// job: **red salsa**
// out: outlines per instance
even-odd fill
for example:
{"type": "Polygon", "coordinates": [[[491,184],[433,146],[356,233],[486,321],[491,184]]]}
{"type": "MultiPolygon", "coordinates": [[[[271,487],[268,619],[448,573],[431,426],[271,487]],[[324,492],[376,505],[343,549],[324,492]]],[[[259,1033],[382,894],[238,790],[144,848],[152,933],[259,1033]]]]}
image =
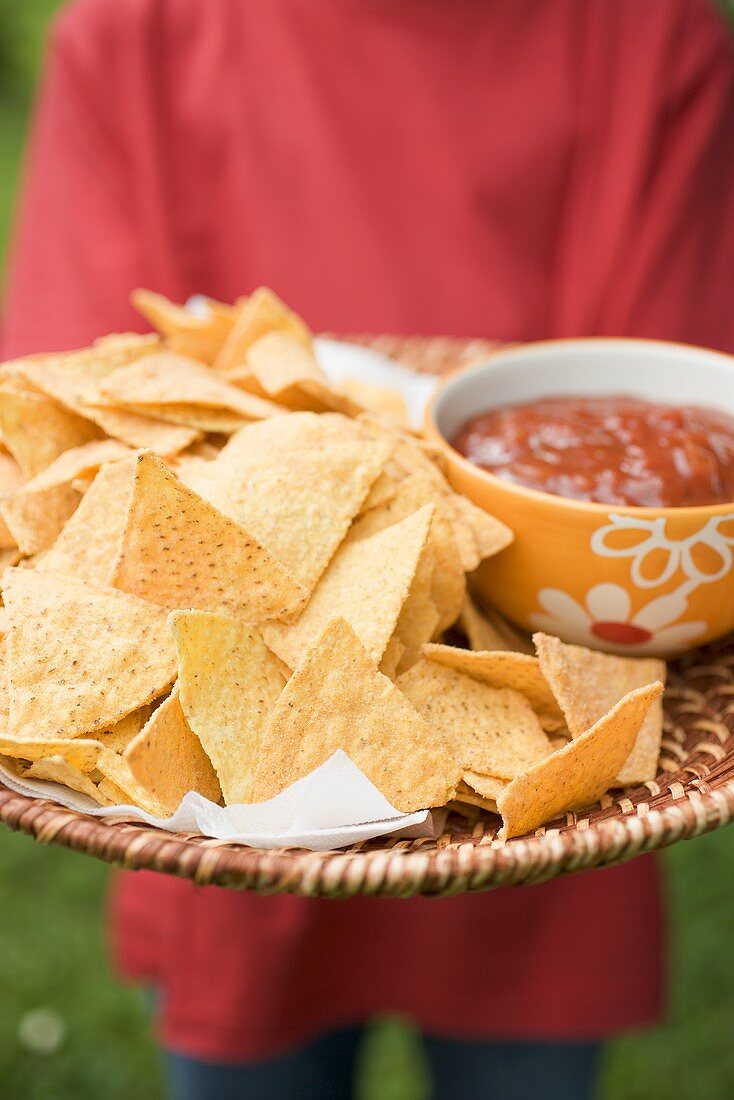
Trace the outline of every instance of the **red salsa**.
{"type": "Polygon", "coordinates": [[[600,503],[656,507],[709,505],[734,501],[734,416],[711,409],[665,405],[622,395],[616,396],[548,398],[489,410],[465,422],[452,442],[454,447],[470,461],[506,481],[569,498],[600,503]]]}

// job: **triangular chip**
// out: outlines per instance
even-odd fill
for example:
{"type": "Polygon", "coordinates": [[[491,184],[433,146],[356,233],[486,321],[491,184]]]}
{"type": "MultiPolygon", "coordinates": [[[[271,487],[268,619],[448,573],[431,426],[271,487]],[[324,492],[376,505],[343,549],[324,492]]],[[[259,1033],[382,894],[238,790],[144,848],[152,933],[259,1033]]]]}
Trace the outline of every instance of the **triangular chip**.
{"type": "Polygon", "coordinates": [[[329,623],[286,685],[275,706],[264,738],[255,779],[253,800],[267,800],[329,759],[337,749],[342,749],[397,810],[405,813],[445,804],[454,794],[461,775],[458,767],[453,764],[441,736],[433,732],[393,683],[378,670],[349,625],[341,618],[329,623]]]}
{"type": "Polygon", "coordinates": [[[228,377],[244,388],[272,399],[292,410],[322,412],[328,410],[356,416],[365,410],[346,394],[334,389],[319,366],[312,350],[289,335],[279,332],[271,332],[259,339],[248,351],[246,368],[228,373],[228,377]]]}
{"type": "Polygon", "coordinates": [[[7,664],[10,734],[52,738],[71,737],[105,729],[161,694],[175,676],[175,655],[164,612],[153,605],[111,589],[96,589],[71,578],[16,568],[6,571],[3,577],[3,597],[8,611],[7,664]]]}
{"type": "Polygon", "coordinates": [[[166,340],[166,345],[172,350],[195,358],[210,365],[219,353],[235,322],[237,309],[218,303],[206,303],[206,311],[196,312],[174,303],[162,295],[147,290],[139,289],[132,292],[131,299],[133,305],[166,340]]]}
{"type": "Polygon", "coordinates": [[[154,711],[147,724],[124,751],[124,757],[136,779],[171,812],[175,812],[183,796],[190,791],[194,791],[217,803],[221,795],[220,786],[211,763],[198,738],[191,730],[186,720],[181,706],[178,687],[176,685],[168,698],[154,711]]]}
{"type": "MultiPolygon", "coordinates": [[[[665,682],[666,666],[664,661],[652,658],[626,658],[593,651],[580,646],[565,644],[555,637],[539,633],[533,637],[542,671],[563,711],[569,731],[574,736],[580,735],[611,709],[617,701],[633,689],[658,681],[665,682]]],[[[654,779],[657,771],[663,728],[662,700],[658,700],[650,708],[631,753],[617,776],[617,783],[622,786],[641,783],[654,779]]]]}
{"type": "Polygon", "coordinates": [[[361,426],[340,415],[290,414],[250,425],[232,438],[198,481],[191,481],[192,487],[247,529],[311,591],[339,546],[389,455],[390,442],[369,439],[361,426]]]}
{"type": "Polygon", "coordinates": [[[137,780],[128,763],[123,757],[109,749],[103,747],[95,768],[114,786],[99,784],[102,795],[107,791],[114,798],[119,799],[119,804],[128,804],[136,806],[156,817],[164,819],[171,815],[169,809],[146,787],[137,780]]]}
{"type": "Polygon", "coordinates": [[[496,688],[509,688],[519,692],[527,698],[539,718],[544,729],[552,731],[565,728],[565,720],[558,704],[542,672],[537,658],[525,654],[498,651],[486,652],[465,650],[446,645],[428,644],[423,647],[425,657],[496,688]]]}
{"type": "Polygon", "coordinates": [[[155,708],[155,703],[150,703],[127,715],[109,729],[104,731],[99,731],[97,735],[100,741],[104,746],[122,754],[129,744],[141,731],[148,721],[155,708]]]}
{"type": "Polygon", "coordinates": [[[22,488],[23,495],[72,484],[77,478],[88,479],[94,476],[102,465],[131,457],[133,453],[130,448],[116,440],[108,439],[92,441],[66,451],[49,464],[42,472],[31,479],[22,488]]]}
{"type": "Polygon", "coordinates": [[[510,689],[496,689],[435,662],[424,659],[398,678],[397,685],[432,728],[438,730],[446,741],[450,754],[462,768],[504,779],[512,779],[551,752],[550,742],[530,704],[524,696],[510,689]]]}
{"type": "Polygon", "coordinates": [[[38,760],[29,766],[19,769],[19,774],[24,778],[39,779],[59,783],[71,789],[84,794],[97,801],[97,788],[87,774],[62,756],[56,755],[38,760]]]}
{"type": "Polygon", "coordinates": [[[17,546],[24,555],[33,555],[47,549],[55,542],[68,519],[72,516],[82,498],[80,493],[69,485],[56,485],[49,488],[29,492],[23,489],[0,503],[0,514],[17,546]]]}
{"type": "MultiPolygon", "coordinates": [[[[494,802],[493,811],[497,812],[497,799],[508,784],[507,781],[496,777],[469,770],[463,772],[463,787],[467,787],[477,795],[483,805],[488,802],[494,802]]],[[[460,800],[463,797],[470,801],[467,796],[467,792],[460,789],[457,796],[460,800]]]]}
{"type": "Polygon", "coordinates": [[[403,607],[407,600],[427,542],[434,510],[430,505],[373,538],[342,545],[319,582],[305,610],[294,624],[268,624],[263,631],[268,645],[291,669],[295,668],[306,650],[331,619],[341,616],[348,622],[374,662],[379,664],[394,633],[403,607]]]}
{"type": "Polygon", "coordinates": [[[44,394],[12,390],[4,386],[0,388],[0,431],[3,439],[26,477],[31,478],[38,474],[67,449],[78,447],[91,440],[100,438],[101,430],[89,421],[77,415],[44,394]]]}
{"type": "Polygon", "coordinates": [[[56,541],[36,567],[39,572],[65,574],[101,587],[111,586],[118,558],[131,495],[136,459],[107,464],[102,467],[75,512],[65,525],[56,541]]]}
{"type": "Polygon", "coordinates": [[[256,622],[271,618],[284,618],[304,605],[306,590],[244,529],[179,481],[152,452],[142,452],[138,457],[130,505],[113,582],[117,588],[172,609],[185,608],[230,612],[256,622]]]}
{"type": "Polygon", "coordinates": [[[524,638],[513,626],[492,609],[481,609],[468,594],[460,615],[459,624],[469,643],[471,650],[488,651],[510,651],[535,655],[533,647],[529,639],[524,638]]]}
{"type": "Polygon", "coordinates": [[[636,739],[638,733],[650,708],[663,692],[663,683],[654,683],[635,690],[626,695],[605,715],[586,732],[551,754],[511,782],[497,797],[498,809],[503,818],[503,827],[499,835],[508,838],[528,833],[565,811],[584,809],[597,801],[613,784],[636,739]]]}
{"type": "Polygon", "coordinates": [[[370,383],[362,379],[352,378],[342,378],[339,382],[338,390],[358,405],[370,412],[386,417],[395,422],[399,427],[407,428],[409,420],[408,409],[404,397],[396,390],[370,383]]]}
{"type": "Polygon", "coordinates": [[[107,375],[97,383],[95,399],[87,395],[87,400],[94,404],[130,405],[143,412],[148,405],[162,412],[166,406],[184,406],[235,413],[246,420],[261,419],[284,412],[280,407],[255,395],[244,392],[198,362],[177,354],[163,352],[143,357],[107,375]]]}
{"type": "Polygon", "coordinates": [[[268,332],[277,331],[286,333],[306,347],[311,346],[311,334],[301,318],[286,307],[274,293],[267,288],[261,287],[254,291],[241,309],[235,323],[214,363],[214,369],[224,373],[243,366],[249,350],[255,342],[268,332]]]}
{"type": "Polygon", "coordinates": [[[0,739],[0,755],[28,761],[37,761],[50,756],[61,756],[86,774],[95,768],[103,747],[99,741],[87,739],[74,739],[62,737],[19,736],[3,735],[0,739]]]}
{"type": "Polygon", "coordinates": [[[61,356],[27,363],[22,367],[22,375],[37,389],[79,416],[87,418],[109,435],[133,447],[148,447],[163,455],[175,454],[184,449],[201,436],[197,430],[164,423],[139,414],[113,407],[95,408],[84,403],[84,395],[98,378],[103,377],[109,363],[61,356]]]}
{"type": "Polygon", "coordinates": [[[254,629],[225,616],[194,611],[173,613],[170,618],[178,655],[181,705],[187,721],[215,768],[226,804],[251,802],[254,772],[266,723],[285,682],[275,659],[254,629]]]}
{"type": "Polygon", "coordinates": [[[395,497],[379,507],[365,513],[355,526],[349,537],[357,539],[367,537],[398,521],[425,504],[434,504],[450,524],[464,573],[473,571],[483,559],[499,552],[512,541],[513,534],[507,526],[454,492],[437,466],[426,453],[419,442],[385,424],[374,419],[362,417],[359,422],[376,438],[389,438],[395,448],[385,471],[396,481],[395,497]]]}

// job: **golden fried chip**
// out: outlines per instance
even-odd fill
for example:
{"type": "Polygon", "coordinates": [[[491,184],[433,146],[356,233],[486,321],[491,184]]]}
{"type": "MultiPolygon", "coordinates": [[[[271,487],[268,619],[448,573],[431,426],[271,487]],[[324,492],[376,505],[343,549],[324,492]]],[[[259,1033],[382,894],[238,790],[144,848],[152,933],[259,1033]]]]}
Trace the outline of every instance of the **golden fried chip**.
{"type": "Polygon", "coordinates": [[[211,763],[198,738],[191,730],[184,716],[180,701],[178,685],[154,712],[146,725],[127,747],[123,755],[136,779],[172,813],[177,809],[181,800],[187,792],[194,791],[217,803],[221,795],[220,785],[211,763]]]}
{"type": "Polygon", "coordinates": [[[440,734],[434,733],[392,682],[379,672],[347,622],[339,618],[329,623],[306,654],[277,701],[264,736],[253,788],[253,800],[267,800],[329,759],[337,749],[342,749],[397,810],[407,812],[443,805],[454,796],[460,777],[459,767],[453,765],[440,734]]]}
{"type": "Polygon", "coordinates": [[[261,287],[254,291],[241,309],[235,323],[214,363],[214,369],[224,373],[243,366],[249,350],[255,342],[267,333],[275,331],[285,333],[306,347],[311,347],[311,334],[304,322],[281,302],[279,298],[268,288],[261,287]]]}
{"type": "Polygon", "coordinates": [[[71,789],[77,791],[97,801],[97,791],[96,787],[87,774],[62,756],[54,755],[37,760],[32,765],[18,770],[22,777],[45,780],[62,784],[71,789]]]}
{"type": "Polygon", "coordinates": [[[249,425],[231,439],[198,480],[188,481],[193,488],[231,518],[248,529],[311,592],[339,546],[389,455],[390,442],[370,440],[359,425],[339,415],[291,414],[249,425]]]}
{"type": "MultiPolygon", "coordinates": [[[[580,646],[563,644],[558,638],[539,633],[533,636],[542,671],[562,709],[569,730],[574,737],[582,733],[607,713],[617,701],[632,690],[657,681],[665,682],[666,666],[664,661],[651,658],[626,658],[593,651],[580,646]]],[[[617,785],[624,786],[654,780],[657,771],[663,728],[662,700],[657,700],[650,708],[629,757],[617,777],[617,785]]]]}
{"type": "Polygon", "coordinates": [[[539,718],[544,729],[552,731],[565,728],[565,720],[558,704],[542,672],[537,658],[520,653],[496,651],[488,652],[463,650],[448,645],[428,644],[423,647],[425,657],[496,688],[509,688],[519,692],[527,698],[539,718]]]}
{"type": "MultiPolygon", "coordinates": [[[[467,787],[478,796],[477,804],[490,802],[494,804],[493,809],[497,813],[497,799],[508,784],[507,780],[473,771],[468,770],[463,773],[463,786],[467,787]]],[[[457,797],[468,797],[468,792],[460,790],[457,797]]]]}
{"type": "MultiPolygon", "coordinates": [[[[84,397],[90,387],[108,372],[110,358],[99,360],[59,356],[28,363],[22,367],[22,375],[37,389],[79,416],[87,418],[109,435],[133,447],[148,447],[163,455],[173,455],[184,449],[201,436],[197,430],[164,423],[146,416],[113,407],[97,408],[85,404],[84,397]]],[[[147,347],[140,354],[147,354],[151,348],[147,347]]]]}
{"type": "Polygon", "coordinates": [[[528,700],[517,692],[507,688],[497,689],[445,666],[429,660],[422,660],[398,678],[397,685],[430,726],[440,732],[452,757],[462,769],[510,780],[551,752],[550,742],[528,700]]]}
{"type": "Polygon", "coordinates": [[[153,416],[165,412],[166,406],[221,411],[237,415],[240,420],[254,420],[282,414],[283,410],[273,403],[239,389],[195,360],[168,351],[146,356],[105,376],[97,384],[94,399],[88,396],[87,400],[94,404],[108,403],[119,406],[133,406],[143,413],[148,406],[158,411],[153,416]]]}
{"type": "Polygon", "coordinates": [[[174,647],[166,623],[165,612],[153,605],[111,589],[95,589],[76,579],[15,568],[3,574],[3,596],[8,613],[7,666],[9,709],[9,731],[16,736],[32,733],[36,737],[72,737],[105,729],[158,696],[174,679],[176,667],[174,647]]]}
{"type": "Polygon", "coordinates": [[[62,406],[44,394],[12,390],[3,385],[0,389],[0,429],[3,439],[25,477],[31,478],[38,474],[67,450],[81,446],[91,440],[99,439],[102,433],[98,427],[62,406]]]}
{"type": "MultiPolygon", "coordinates": [[[[422,644],[442,631],[442,613],[436,603],[436,594],[444,596],[437,583],[439,574],[435,533],[437,517],[434,513],[426,542],[420,556],[417,568],[394,630],[379,666],[381,671],[392,679],[412,666],[420,658],[422,644]]],[[[446,578],[450,584],[450,575],[447,571],[446,578]]]]}
{"type": "Polygon", "coordinates": [[[49,488],[29,491],[22,489],[12,496],[0,502],[0,514],[13,540],[24,555],[34,555],[52,546],[66,523],[73,514],[82,498],[80,493],[68,485],[56,485],[49,488]]]}
{"type": "Polygon", "coordinates": [[[329,410],[355,416],[364,410],[345,394],[334,389],[319,366],[311,349],[283,332],[271,332],[259,339],[249,350],[245,367],[229,373],[228,377],[240,386],[271,398],[291,410],[321,412],[329,410]]]}
{"type": "Polygon", "coordinates": [[[213,765],[220,782],[225,804],[251,802],[254,773],[264,729],[285,682],[275,659],[254,629],[226,616],[195,611],[174,612],[170,618],[178,655],[181,704],[187,721],[213,765]]]}
{"type": "Polygon", "coordinates": [[[349,536],[356,539],[367,537],[395,523],[425,504],[434,504],[451,526],[464,573],[473,571],[483,559],[500,551],[512,541],[513,535],[509,528],[494,517],[472,505],[453,491],[438,467],[425,452],[419,442],[379,421],[362,417],[359,422],[376,438],[388,438],[393,444],[393,454],[385,470],[397,484],[394,498],[360,517],[349,536]]]}
{"type": "Polygon", "coordinates": [[[131,457],[133,453],[130,448],[116,440],[108,439],[92,441],[67,450],[50,463],[42,472],[26,482],[21,491],[24,495],[58,487],[71,485],[77,478],[92,479],[102,465],[131,457]]]}
{"type": "MultiPolygon", "coordinates": [[[[164,426],[175,426],[197,432],[218,433],[225,435],[232,435],[252,421],[240,415],[222,409],[206,408],[184,403],[180,404],[154,405],[143,406],[125,405],[126,410],[144,416],[153,418],[164,426]]],[[[286,411],[279,406],[272,406],[275,411],[268,415],[282,414],[286,411]]]]}
{"type": "Polygon", "coordinates": [[[207,303],[207,311],[202,315],[172,302],[162,295],[143,289],[136,289],[131,294],[132,304],[166,340],[166,345],[173,351],[193,357],[210,365],[219,353],[235,322],[237,309],[220,303],[207,303]]]}
{"type": "Polygon", "coordinates": [[[298,620],[291,624],[269,623],[262,631],[268,646],[293,670],[307,649],[332,618],[341,617],[348,622],[374,662],[379,664],[398,623],[401,612],[409,594],[426,545],[434,512],[430,505],[401,522],[369,539],[342,545],[335,555],[298,620]]]}
{"type": "Polygon", "coordinates": [[[5,735],[0,736],[0,755],[33,762],[52,756],[61,756],[86,774],[96,767],[103,746],[96,740],[31,736],[30,737],[5,735]]]}
{"type": "Polygon", "coordinates": [[[141,731],[148,721],[155,708],[156,703],[150,703],[127,715],[109,729],[104,731],[99,731],[97,735],[101,743],[106,747],[122,754],[129,744],[141,731]]]}
{"type": "Polygon", "coordinates": [[[172,609],[194,607],[202,610],[229,611],[253,621],[285,616],[298,610],[305,602],[307,592],[251,534],[179,481],[153,452],[142,452],[138,457],[130,505],[113,582],[117,588],[172,609]]]}
{"type": "Polygon", "coordinates": [[[39,572],[64,574],[100,587],[111,586],[114,572],[120,552],[122,535],[131,497],[136,460],[134,458],[104,465],[100,470],[75,512],[63,528],[56,541],[36,567],[39,572]]]}
{"type": "Polygon", "coordinates": [[[630,752],[650,707],[663,693],[663,684],[658,682],[635,690],[626,695],[588,730],[514,779],[497,797],[498,809],[503,818],[503,827],[499,835],[508,838],[530,832],[564,811],[581,810],[593,804],[611,787],[630,752]]]}
{"type": "Polygon", "coordinates": [[[393,389],[373,384],[360,379],[352,378],[344,378],[339,383],[339,390],[358,405],[369,411],[386,417],[394,421],[401,427],[406,427],[408,423],[408,410],[405,400],[402,395],[393,389]]]}
{"type": "Polygon", "coordinates": [[[103,748],[97,761],[97,769],[114,787],[100,783],[100,794],[108,793],[108,797],[119,797],[120,804],[136,806],[156,817],[165,818],[170,817],[170,810],[151,791],[136,779],[126,759],[109,749],[103,748]]]}
{"type": "Polygon", "coordinates": [[[508,622],[493,609],[481,609],[468,594],[458,622],[467,639],[472,650],[489,651],[512,651],[535,655],[534,649],[529,640],[525,638],[508,622]]]}

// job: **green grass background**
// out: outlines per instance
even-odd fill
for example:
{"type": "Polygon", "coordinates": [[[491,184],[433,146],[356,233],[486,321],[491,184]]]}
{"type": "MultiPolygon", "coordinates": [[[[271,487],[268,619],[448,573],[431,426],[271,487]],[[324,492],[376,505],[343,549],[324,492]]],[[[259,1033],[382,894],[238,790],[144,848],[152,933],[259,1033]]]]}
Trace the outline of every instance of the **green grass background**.
{"type": "MultiPolygon", "coordinates": [[[[0,1097],[4,1100],[161,1100],[164,1093],[144,1000],[136,990],[119,987],[112,976],[106,951],[103,914],[110,871],[102,864],[87,857],[40,845],[0,827],[0,1097]],[[41,1053],[27,1034],[37,1009],[49,1010],[64,1028],[62,1038],[51,1053],[41,1053]]],[[[734,828],[675,847],[663,857],[668,879],[672,931],[670,1012],[665,1025],[653,1032],[614,1041],[605,1056],[598,1100],[726,1100],[734,1095],[734,925],[734,832],[734,828]]],[[[40,59],[45,25],[59,5],[57,0],[0,0],[0,257],[5,251],[30,99],[40,59]]],[[[428,1091],[416,1036],[405,1022],[389,1019],[377,1023],[368,1038],[360,1073],[358,1100],[423,1100],[428,1091]]],[[[569,960],[574,955],[569,931],[569,960]]],[[[726,5],[734,15],[734,0],[726,5]]]]}

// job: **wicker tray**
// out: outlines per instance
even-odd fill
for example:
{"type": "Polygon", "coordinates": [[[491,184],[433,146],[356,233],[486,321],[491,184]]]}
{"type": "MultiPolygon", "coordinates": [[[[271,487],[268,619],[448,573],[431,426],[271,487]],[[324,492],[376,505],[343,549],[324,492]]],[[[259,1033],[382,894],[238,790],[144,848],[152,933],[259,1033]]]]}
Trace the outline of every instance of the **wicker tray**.
{"type": "MultiPolygon", "coordinates": [[[[658,780],[604,799],[598,807],[584,815],[568,814],[538,830],[532,837],[497,841],[498,818],[481,812],[474,825],[457,815],[450,815],[443,835],[435,840],[377,839],[335,852],[315,853],[296,849],[264,851],[189,834],[172,834],[122,818],[99,819],[60,807],[52,801],[21,796],[0,784],[0,821],[43,842],[57,843],[129,869],[154,869],[198,882],[267,893],[288,892],[311,896],[345,897],[360,894],[392,896],[443,895],[539,881],[570,872],[616,863],[723,826],[734,817],[734,636],[672,664],[665,696],[665,728],[658,780]]],[[[414,367],[435,372],[481,356],[494,345],[481,341],[384,337],[354,337],[355,342],[369,345],[414,367]]]]}

